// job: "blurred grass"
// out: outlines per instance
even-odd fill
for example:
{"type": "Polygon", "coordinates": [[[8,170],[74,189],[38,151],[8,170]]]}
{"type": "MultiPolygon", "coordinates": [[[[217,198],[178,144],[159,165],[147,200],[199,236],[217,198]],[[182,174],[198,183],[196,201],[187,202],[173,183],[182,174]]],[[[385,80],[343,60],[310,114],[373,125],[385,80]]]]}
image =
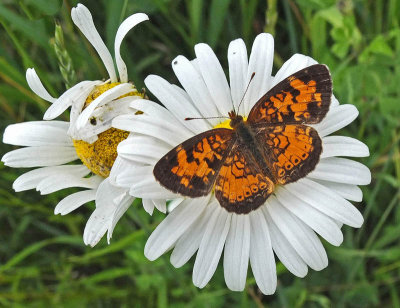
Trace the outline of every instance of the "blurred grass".
{"type": "MultiPolygon", "coordinates": [[[[94,250],[84,246],[81,237],[86,220],[93,209],[93,204],[64,217],[53,215],[54,206],[68,191],[42,196],[33,191],[14,193],[11,188],[13,180],[24,171],[0,166],[0,306],[53,306],[78,307],[82,306],[193,307],[225,307],[229,306],[256,307],[400,307],[400,150],[400,0],[376,1],[348,0],[269,0],[265,1],[247,0],[234,1],[226,0],[159,0],[145,1],[125,0],[82,1],[92,12],[97,27],[111,50],[118,25],[126,16],[139,11],[149,14],[151,21],[136,28],[128,35],[122,47],[123,56],[128,66],[129,77],[141,88],[147,74],[154,73],[176,82],[169,63],[178,53],[194,58],[193,45],[199,42],[208,42],[227,68],[226,51],[231,40],[242,36],[250,50],[252,39],[264,29],[275,34],[275,70],[295,52],[301,52],[329,65],[333,75],[335,93],[341,103],[355,104],[361,113],[358,119],[341,133],[361,139],[370,147],[371,157],[359,160],[371,168],[374,181],[367,187],[363,187],[364,201],[356,205],[364,214],[365,222],[361,230],[343,227],[345,242],[338,248],[325,243],[330,261],[328,268],[320,272],[311,271],[304,279],[296,278],[278,263],[279,282],[276,294],[272,296],[261,296],[250,273],[245,293],[230,292],[224,285],[222,265],[218,269],[209,286],[200,291],[191,284],[192,263],[175,270],[165,256],[152,263],[143,256],[144,244],[150,232],[163,216],[159,213],[150,218],[138,205],[132,206],[116,228],[111,245],[106,245],[104,238],[94,250]]],[[[77,80],[106,78],[106,72],[95,52],[70,21],[70,9],[78,3],[72,0],[1,0],[0,8],[0,132],[9,124],[22,121],[39,120],[48,105],[29,90],[24,77],[26,68],[34,66],[51,94],[57,96],[66,89],[58,66],[56,54],[53,48],[55,20],[62,26],[66,47],[76,68],[77,80]]],[[[1,144],[1,154],[11,150],[12,146],[1,144]]]]}

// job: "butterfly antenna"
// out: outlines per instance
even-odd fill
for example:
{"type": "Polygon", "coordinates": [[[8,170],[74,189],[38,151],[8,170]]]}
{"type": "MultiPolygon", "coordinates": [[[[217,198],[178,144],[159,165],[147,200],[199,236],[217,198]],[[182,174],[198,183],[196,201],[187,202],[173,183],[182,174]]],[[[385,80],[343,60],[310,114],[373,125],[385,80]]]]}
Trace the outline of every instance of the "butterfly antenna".
{"type": "Polygon", "coordinates": [[[229,119],[229,117],[219,116],[217,117],[188,117],[184,119],[186,121],[198,119],[216,119],[225,118],[229,119]]]}
{"type": "Polygon", "coordinates": [[[248,90],[251,82],[253,79],[255,75],[255,72],[253,72],[247,86],[245,91],[239,104],[237,108],[237,110],[236,114],[238,114],[240,106],[241,105],[248,90]]]}

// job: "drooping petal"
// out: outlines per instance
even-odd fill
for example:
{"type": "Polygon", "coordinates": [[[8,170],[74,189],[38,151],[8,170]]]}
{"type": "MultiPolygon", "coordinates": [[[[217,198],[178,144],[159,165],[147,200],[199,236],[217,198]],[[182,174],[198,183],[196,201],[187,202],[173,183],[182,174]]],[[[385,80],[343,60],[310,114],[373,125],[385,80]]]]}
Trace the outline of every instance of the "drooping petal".
{"type": "Polygon", "coordinates": [[[44,87],[34,68],[28,68],[26,72],[26,79],[29,86],[34,93],[43,99],[53,104],[56,100],[56,98],[52,97],[44,87]]]}
{"type": "Polygon", "coordinates": [[[55,215],[59,214],[64,215],[68,214],[78,208],[82,205],[87,203],[87,202],[95,200],[96,190],[84,190],[70,195],[60,201],[55,208],[54,213],[55,215]]]}
{"type": "Polygon", "coordinates": [[[107,237],[107,241],[109,245],[111,240],[114,229],[116,225],[123,215],[128,209],[131,205],[134,200],[134,198],[127,194],[117,203],[116,204],[116,208],[112,216],[112,218],[110,224],[108,228],[107,237]]]}
{"type": "Polygon", "coordinates": [[[132,91],[133,85],[126,83],[120,84],[110,89],[103,93],[99,96],[86,107],[79,116],[76,122],[76,125],[78,129],[82,128],[87,122],[96,108],[101,106],[115,99],[132,91]]]}
{"type": "Polygon", "coordinates": [[[69,89],[62,94],[46,111],[43,118],[45,120],[52,120],[60,115],[69,107],[76,101],[84,101],[93,90],[95,86],[101,83],[101,81],[82,81],[69,89]]]}
{"type": "Polygon", "coordinates": [[[115,56],[121,84],[128,82],[128,77],[126,65],[122,58],[120,54],[120,47],[123,40],[127,33],[134,27],[138,24],[144,21],[149,19],[147,15],[143,13],[139,13],[132,15],[123,21],[119,27],[115,39],[115,56]]]}
{"type": "Polygon", "coordinates": [[[94,24],[92,16],[89,10],[82,4],[78,4],[76,8],[72,8],[71,15],[72,19],[74,23],[80,30],[96,50],[103,62],[109,75],[112,82],[117,82],[118,80],[115,70],[113,60],[111,54],[99,34],[94,24]]]}

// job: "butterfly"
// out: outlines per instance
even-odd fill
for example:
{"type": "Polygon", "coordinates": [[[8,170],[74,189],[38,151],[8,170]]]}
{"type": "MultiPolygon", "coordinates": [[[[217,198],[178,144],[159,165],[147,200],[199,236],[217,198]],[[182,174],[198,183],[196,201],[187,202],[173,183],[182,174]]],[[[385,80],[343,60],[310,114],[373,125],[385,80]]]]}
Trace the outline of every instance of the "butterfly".
{"type": "Polygon", "coordinates": [[[185,141],[170,151],[157,162],[153,170],[154,177],[164,187],[173,192],[189,197],[199,197],[207,195],[214,189],[216,199],[227,211],[242,214],[248,213],[262,205],[273,192],[276,186],[294,182],[302,178],[315,169],[322,151],[322,141],[316,130],[309,125],[321,122],[329,110],[332,93],[332,81],[328,67],[319,63],[303,69],[282,80],[257,101],[246,120],[233,109],[229,114],[231,128],[215,128],[199,134],[185,141]]]}

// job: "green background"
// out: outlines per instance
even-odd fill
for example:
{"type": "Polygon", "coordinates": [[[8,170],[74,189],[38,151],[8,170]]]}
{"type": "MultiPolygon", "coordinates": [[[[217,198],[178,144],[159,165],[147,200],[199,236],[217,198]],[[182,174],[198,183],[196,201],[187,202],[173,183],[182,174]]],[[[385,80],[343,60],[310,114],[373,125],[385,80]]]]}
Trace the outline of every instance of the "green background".
{"type": "MultiPolygon", "coordinates": [[[[236,307],[400,307],[400,156],[399,152],[400,120],[400,0],[375,1],[347,0],[256,1],[252,0],[158,0],[146,1],[124,0],[90,0],[82,1],[92,12],[97,28],[112,51],[117,26],[126,17],[136,12],[146,12],[152,21],[142,24],[129,33],[122,46],[122,55],[128,66],[129,77],[140,89],[144,85],[143,80],[150,73],[161,75],[172,82],[177,82],[169,63],[179,54],[194,58],[193,45],[204,41],[213,47],[222,63],[227,68],[226,52],[230,41],[242,36],[250,50],[254,37],[265,30],[275,36],[274,73],[293,53],[300,52],[330,66],[334,82],[334,91],[340,102],[354,104],[360,110],[360,117],[340,133],[360,139],[369,146],[371,157],[359,160],[372,170],[372,183],[363,189],[365,201],[355,204],[366,218],[362,229],[343,228],[345,239],[340,248],[324,243],[331,263],[321,272],[310,271],[304,279],[294,277],[278,262],[278,287],[274,296],[263,296],[258,290],[250,269],[245,290],[241,292],[232,292],[225,287],[221,263],[209,284],[202,291],[193,286],[191,279],[193,260],[180,269],[175,269],[169,262],[168,254],[151,263],[143,255],[143,247],[150,233],[163,217],[159,212],[150,217],[141,207],[138,199],[117,225],[111,245],[107,245],[104,239],[94,248],[85,247],[81,238],[84,226],[95,204],[89,204],[66,216],[53,216],[53,209],[60,199],[75,190],[66,190],[43,197],[35,191],[16,193],[10,188],[16,177],[26,171],[0,166],[0,306],[117,307],[236,307]]],[[[39,120],[49,105],[31,92],[25,81],[25,70],[34,66],[52,96],[59,96],[69,85],[81,80],[105,78],[107,74],[98,56],[71,21],[70,9],[78,3],[74,0],[0,0],[0,132],[10,123],[39,120]],[[55,21],[60,24],[64,33],[66,52],[60,41],[54,39],[55,21]],[[60,73],[59,61],[63,62],[60,73]]],[[[2,154],[15,148],[0,143],[2,154]]]]}

